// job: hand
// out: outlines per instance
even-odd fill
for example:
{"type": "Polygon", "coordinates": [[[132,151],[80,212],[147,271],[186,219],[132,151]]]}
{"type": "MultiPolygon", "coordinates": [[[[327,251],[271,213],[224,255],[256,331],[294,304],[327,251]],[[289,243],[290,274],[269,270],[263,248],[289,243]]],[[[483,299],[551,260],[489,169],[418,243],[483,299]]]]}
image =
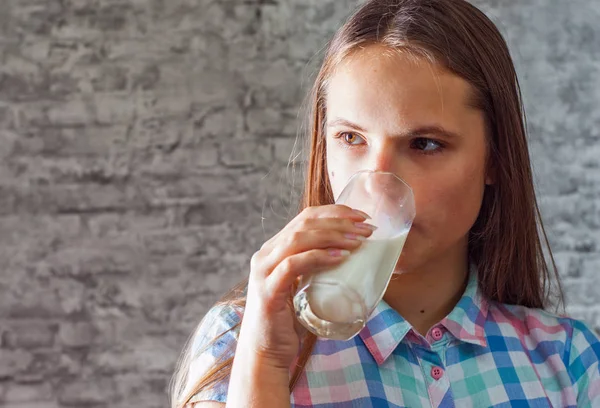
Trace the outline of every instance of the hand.
{"type": "Polygon", "coordinates": [[[352,250],[356,250],[364,239],[372,234],[373,228],[363,222],[367,219],[367,214],[342,205],[328,205],[306,208],[276,235],[268,241],[252,256],[246,307],[237,350],[255,354],[263,364],[268,364],[273,367],[287,370],[299,351],[300,335],[303,329],[296,319],[291,299],[299,277],[328,269],[340,264],[352,250]]]}

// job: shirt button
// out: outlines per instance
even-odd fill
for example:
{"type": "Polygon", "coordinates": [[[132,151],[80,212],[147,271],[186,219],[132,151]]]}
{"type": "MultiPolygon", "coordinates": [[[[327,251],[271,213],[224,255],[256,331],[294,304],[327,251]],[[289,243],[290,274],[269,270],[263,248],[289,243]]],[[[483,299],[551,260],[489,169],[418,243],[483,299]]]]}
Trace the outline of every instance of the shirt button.
{"type": "Polygon", "coordinates": [[[432,330],[432,336],[435,341],[438,341],[442,339],[443,335],[443,331],[439,328],[438,329],[437,327],[432,330]]]}
{"type": "Polygon", "coordinates": [[[431,375],[433,379],[437,381],[438,380],[443,376],[444,372],[444,370],[440,367],[433,367],[431,370],[431,375]]]}

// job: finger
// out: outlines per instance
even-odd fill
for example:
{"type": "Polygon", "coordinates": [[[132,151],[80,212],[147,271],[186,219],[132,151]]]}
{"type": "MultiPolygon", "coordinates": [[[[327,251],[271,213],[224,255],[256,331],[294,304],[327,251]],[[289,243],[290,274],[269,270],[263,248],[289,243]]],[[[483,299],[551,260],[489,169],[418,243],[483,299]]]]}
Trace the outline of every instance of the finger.
{"type": "MultiPolygon", "coordinates": [[[[367,237],[371,235],[375,227],[367,223],[345,218],[306,218],[297,222],[293,227],[287,228],[279,233],[275,238],[265,243],[261,249],[263,257],[266,257],[274,251],[282,248],[282,245],[291,244],[290,239],[290,234],[295,234],[299,231],[318,230],[326,230],[337,231],[346,234],[350,234],[367,237]]],[[[302,251],[313,248],[307,248],[294,251],[287,251],[279,255],[284,257],[302,251]]],[[[279,262],[276,258],[273,262],[279,262]]]]}
{"type": "Polygon", "coordinates": [[[291,287],[294,285],[298,277],[328,269],[339,264],[345,260],[350,252],[339,249],[315,249],[287,257],[281,262],[265,280],[265,287],[267,295],[276,307],[282,306],[289,296],[291,287]]]}
{"type": "Polygon", "coordinates": [[[356,222],[362,222],[370,218],[369,215],[361,211],[345,205],[337,204],[330,204],[332,205],[315,206],[306,208],[287,225],[292,229],[299,222],[301,222],[306,219],[325,218],[346,218],[356,222]]]}
{"type": "Polygon", "coordinates": [[[321,249],[336,248],[351,251],[355,251],[372,232],[371,229],[354,227],[347,232],[334,230],[311,230],[295,231],[284,236],[277,242],[275,248],[270,252],[262,257],[260,268],[265,277],[279,264],[287,258],[293,255],[316,249],[321,249]]]}

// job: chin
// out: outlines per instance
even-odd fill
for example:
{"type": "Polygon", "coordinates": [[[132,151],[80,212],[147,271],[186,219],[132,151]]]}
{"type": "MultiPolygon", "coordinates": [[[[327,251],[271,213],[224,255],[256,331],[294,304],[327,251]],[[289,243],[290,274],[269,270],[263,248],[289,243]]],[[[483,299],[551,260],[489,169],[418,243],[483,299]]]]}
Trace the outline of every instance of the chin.
{"type": "Polygon", "coordinates": [[[406,257],[402,256],[401,256],[394,269],[393,274],[394,275],[399,275],[407,273],[409,273],[411,269],[409,264],[406,261],[406,257]]]}
{"type": "Polygon", "coordinates": [[[410,243],[407,239],[407,242],[403,249],[402,253],[398,261],[395,266],[393,274],[397,275],[409,273],[416,270],[420,270],[424,263],[429,257],[427,253],[422,251],[416,251],[414,246],[415,240],[410,241],[410,243]]]}

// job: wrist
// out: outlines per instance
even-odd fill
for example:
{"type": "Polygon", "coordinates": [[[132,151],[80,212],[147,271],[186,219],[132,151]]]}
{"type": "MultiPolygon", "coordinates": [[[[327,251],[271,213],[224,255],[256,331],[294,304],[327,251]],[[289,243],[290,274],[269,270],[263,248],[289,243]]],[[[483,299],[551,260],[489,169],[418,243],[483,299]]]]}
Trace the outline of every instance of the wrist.
{"type": "Polygon", "coordinates": [[[253,380],[272,383],[274,385],[282,384],[288,386],[290,378],[289,365],[282,364],[279,360],[270,356],[266,353],[258,351],[250,347],[248,347],[236,353],[234,363],[238,368],[240,373],[253,379],[253,380]]]}
{"type": "Polygon", "coordinates": [[[289,370],[284,370],[279,367],[273,365],[271,361],[262,359],[254,353],[245,351],[239,354],[236,352],[234,359],[229,386],[227,407],[261,408],[266,407],[278,407],[285,408],[290,406],[289,377],[289,370]]]}

